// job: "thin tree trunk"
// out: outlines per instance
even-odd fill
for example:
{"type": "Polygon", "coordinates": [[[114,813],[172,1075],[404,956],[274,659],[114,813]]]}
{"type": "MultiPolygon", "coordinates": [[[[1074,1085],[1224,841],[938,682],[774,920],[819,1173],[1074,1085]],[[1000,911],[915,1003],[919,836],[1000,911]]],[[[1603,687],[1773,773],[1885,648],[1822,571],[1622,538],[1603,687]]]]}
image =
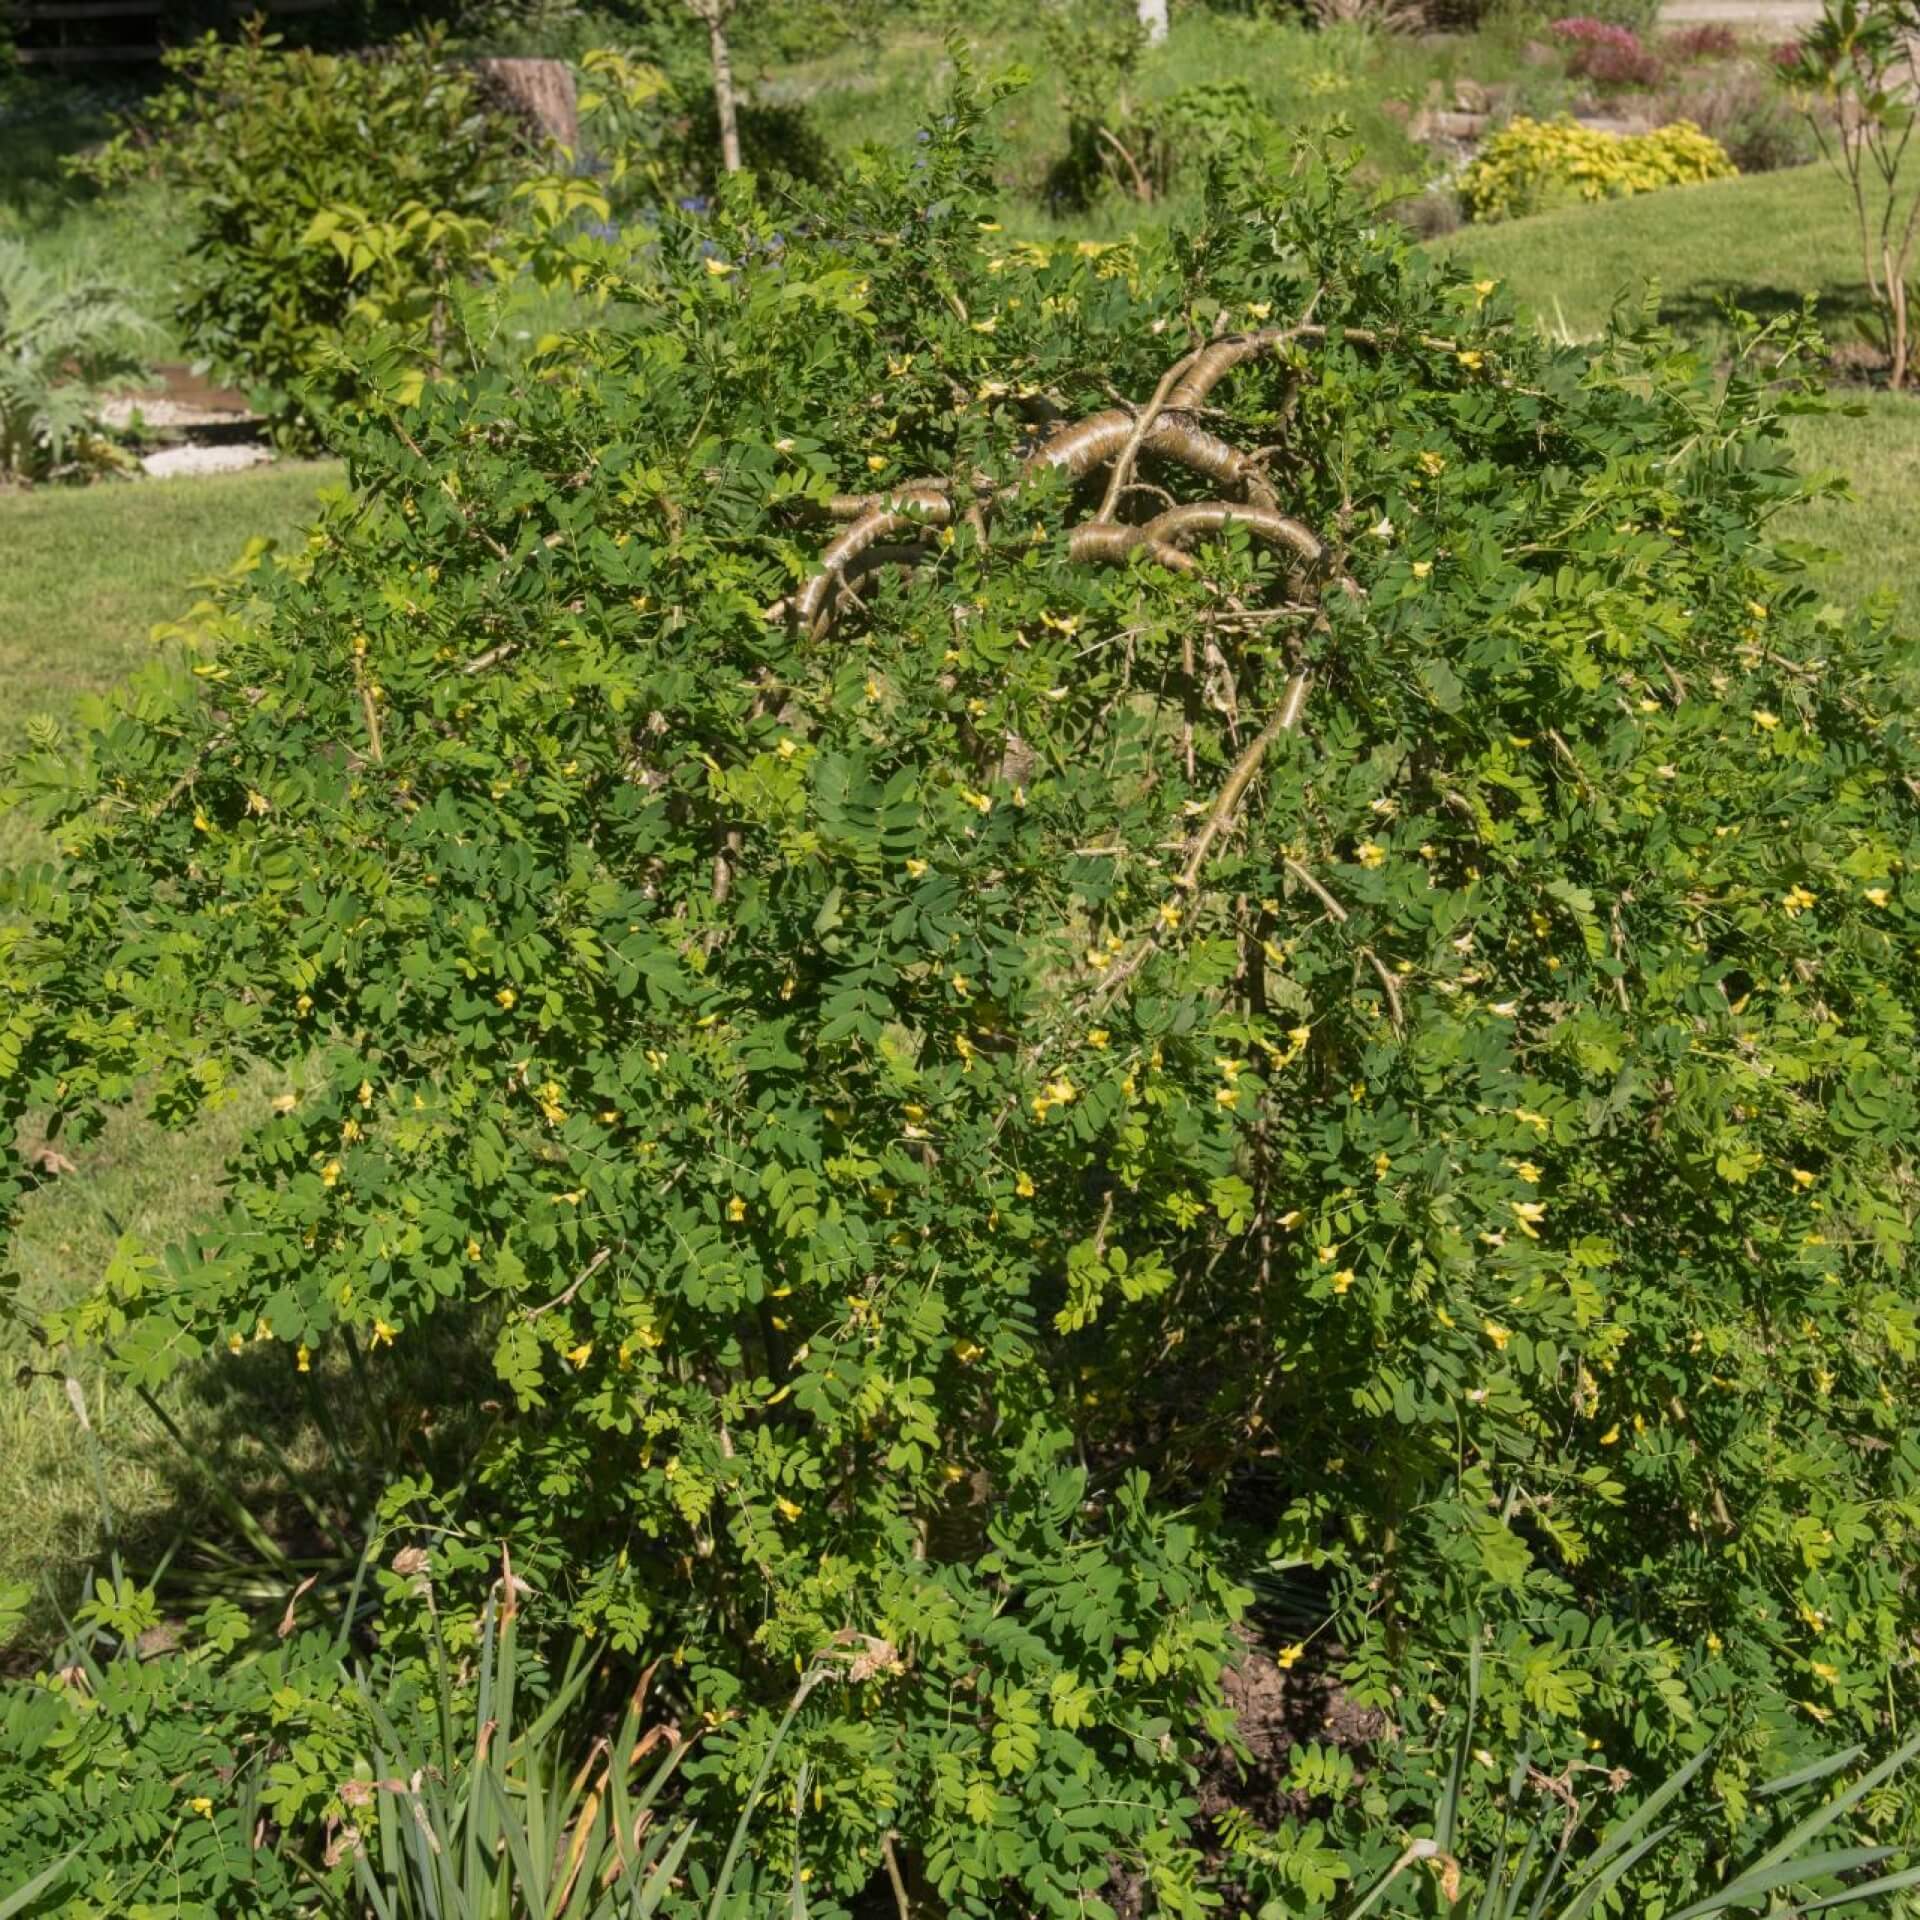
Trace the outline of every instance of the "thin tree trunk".
{"type": "Polygon", "coordinates": [[[723,6],[711,3],[705,15],[708,27],[715,99],[719,125],[723,168],[728,174],[740,171],[742,165],[736,114],[736,103],[729,48],[726,36],[723,6]]]}
{"type": "Polygon", "coordinates": [[[1137,0],[1137,16],[1146,33],[1149,45],[1158,45],[1166,39],[1168,32],[1168,0],[1137,0]]]}

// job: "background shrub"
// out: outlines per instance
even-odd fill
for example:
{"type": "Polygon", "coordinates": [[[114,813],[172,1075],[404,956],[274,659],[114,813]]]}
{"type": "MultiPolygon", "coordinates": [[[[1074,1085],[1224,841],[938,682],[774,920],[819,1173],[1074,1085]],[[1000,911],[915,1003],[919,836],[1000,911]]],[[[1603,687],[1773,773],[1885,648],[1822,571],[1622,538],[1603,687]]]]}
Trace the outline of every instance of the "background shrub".
{"type": "Polygon", "coordinates": [[[1601,87],[1644,88],[1657,83],[1663,71],[1661,58],[1628,27],[1586,16],[1556,20],[1549,31],[1567,48],[1566,65],[1569,75],[1586,79],[1601,87]]]}
{"type": "Polygon", "coordinates": [[[1585,127],[1569,118],[1545,122],[1517,116],[1490,136],[1459,178],[1459,192],[1471,217],[1484,220],[1510,218],[1578,200],[1596,201],[1735,175],[1736,168],[1726,150],[1692,123],[1682,120],[1640,135],[1617,135],[1585,127]]]}
{"type": "MultiPolygon", "coordinates": [[[[1194,1774],[1228,1731],[1219,1685],[1251,1610],[1284,1672],[1323,1670],[1393,1728],[1364,1783],[1325,1757],[1310,1778],[1390,1851],[1460,1717],[1464,1646],[1485,1650],[1484,1725],[1539,1764],[1659,1775],[1711,1742],[1714,1809],[1660,1871],[1683,1884],[1819,1724],[1872,1737],[1907,1693],[1920,1454],[1905,1420],[1920,1360],[1911,1260],[1917,752],[1885,628],[1823,607],[1772,524],[1803,493],[1781,450],[1793,360],[1740,354],[1722,383],[1657,333],[1562,352],[1516,324],[1498,289],[1417,254],[1311,154],[1266,157],[1193,229],[1120,248],[1012,246],[990,214],[990,154],[964,91],[903,157],[875,156],[834,195],[734,184],[710,213],[667,212],[647,255],[555,221],[536,258],[607,305],[596,324],[346,425],[356,492],[285,565],[261,567],[123,700],[13,768],[62,857],[0,884],[6,1202],[18,1204],[22,1115],[54,1142],[136,1095],[184,1127],[249,1071],[279,1091],[231,1163],[227,1204],[189,1249],[126,1248],[95,1296],[48,1325],[143,1382],[239,1340],[299,1369],[346,1348],[377,1394],[398,1349],[484,1347],[500,1383],[465,1480],[395,1479],[381,1523],[434,1541],[437,1604],[474,1618],[508,1540],[519,1576],[713,1730],[689,1774],[698,1874],[741,1805],[757,1808],[751,1897],[851,1897],[892,1849],[951,1912],[1083,1915],[1120,1865],[1176,1915],[1203,1907],[1194,1774]],[[849,1679],[788,1706],[824,1652],[849,1679]]],[[[1313,1912],[1341,1883],[1299,1821],[1261,1859],[1313,1912]]]]}
{"type": "Polygon", "coordinates": [[[84,170],[109,185],[158,168],[177,190],[184,230],[175,319],[187,344],[221,376],[244,386],[284,440],[312,437],[312,410],[353,397],[363,378],[354,358],[377,336],[427,358],[442,345],[446,283],[470,270],[488,244],[528,149],[519,127],[492,105],[477,72],[442,58],[437,41],[409,39],[367,57],[288,51],[256,27],[237,43],[210,36],[166,56],[174,81],[84,170]]]}
{"type": "Polygon", "coordinates": [[[22,242],[0,235],[0,486],[45,479],[58,473],[110,465],[112,450],[99,429],[95,412],[100,384],[139,373],[139,347],[152,331],[101,277],[56,274],[36,265],[22,242]]]}
{"type": "Polygon", "coordinates": [[[1662,51],[1672,60],[1688,63],[1720,61],[1737,57],[1741,50],[1739,38],[1732,28],[1720,23],[1700,23],[1679,29],[1664,36],[1661,42],[1662,51]]]}
{"type": "Polygon", "coordinates": [[[1805,164],[1817,157],[1817,143],[1804,115],[1784,96],[1774,76],[1758,65],[1743,64],[1725,67],[1682,88],[1671,89],[1659,97],[1655,110],[1671,121],[1684,116],[1721,145],[1739,173],[1759,173],[1805,164]]]}

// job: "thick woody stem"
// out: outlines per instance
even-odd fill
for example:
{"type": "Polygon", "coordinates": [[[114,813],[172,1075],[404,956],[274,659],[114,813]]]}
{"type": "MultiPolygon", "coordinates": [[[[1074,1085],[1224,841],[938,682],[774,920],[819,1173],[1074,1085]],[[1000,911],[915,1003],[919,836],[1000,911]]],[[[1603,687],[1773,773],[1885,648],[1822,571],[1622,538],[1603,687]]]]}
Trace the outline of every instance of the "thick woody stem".
{"type": "Polygon", "coordinates": [[[851,522],[878,505],[905,497],[917,497],[924,494],[951,494],[951,482],[939,477],[916,477],[879,493],[834,495],[828,501],[826,511],[832,519],[851,522]]]}
{"type": "MultiPolygon", "coordinates": [[[[1167,397],[1171,408],[1199,407],[1216,384],[1238,366],[1300,340],[1324,341],[1335,332],[1343,341],[1379,349],[1391,338],[1371,329],[1304,323],[1292,326],[1269,328],[1223,338],[1198,350],[1177,366],[1181,375],[1167,397]]],[[[1458,350],[1458,342],[1429,335],[1410,336],[1413,343],[1427,349],[1451,353],[1458,350]]]]}
{"type": "Polygon", "coordinates": [[[1310,687],[1310,678],[1304,671],[1289,680],[1276,713],[1245,748],[1235,764],[1193,842],[1189,856],[1176,884],[1188,892],[1196,887],[1212,845],[1229,827],[1273,740],[1297,728],[1310,687]]]}
{"type": "Polygon", "coordinates": [[[1159,515],[1141,530],[1147,539],[1177,545],[1206,534],[1220,532],[1234,525],[1243,526],[1270,545],[1289,549],[1310,567],[1317,567],[1325,556],[1324,544],[1301,522],[1270,507],[1222,502],[1204,502],[1176,506],[1159,515]]]}
{"type": "Polygon", "coordinates": [[[950,525],[953,517],[952,502],[944,492],[928,488],[902,490],[883,497],[854,520],[826,549],[821,558],[820,570],[804,584],[788,606],[789,615],[797,624],[813,626],[839,585],[843,584],[847,570],[865,551],[891,533],[907,528],[950,525]]]}
{"type": "Polygon", "coordinates": [[[1072,529],[1069,536],[1070,558],[1079,563],[1123,563],[1134,551],[1144,549],[1158,563],[1171,571],[1190,574],[1198,571],[1197,563],[1170,544],[1153,538],[1146,528],[1130,524],[1109,522],[1088,522],[1072,529]]]}
{"type": "Polygon", "coordinates": [[[1264,476],[1246,455],[1183,412],[1163,411],[1156,418],[1137,421],[1125,409],[1114,408],[1094,414],[1052,436],[1026,461],[1027,474],[1062,468],[1077,479],[1122,454],[1138,426],[1142,429],[1138,449],[1184,466],[1223,487],[1238,491],[1248,498],[1271,504],[1274,496],[1264,476]]]}

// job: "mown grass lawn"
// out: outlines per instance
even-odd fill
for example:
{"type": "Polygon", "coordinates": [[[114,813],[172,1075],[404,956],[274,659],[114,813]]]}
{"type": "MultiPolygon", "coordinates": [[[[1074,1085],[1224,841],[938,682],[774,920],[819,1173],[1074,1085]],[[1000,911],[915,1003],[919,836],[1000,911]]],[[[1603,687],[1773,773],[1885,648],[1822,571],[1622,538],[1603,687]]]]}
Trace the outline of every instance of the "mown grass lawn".
{"type": "MultiPolygon", "coordinates": [[[[1599,332],[1618,300],[1638,301],[1653,289],[1661,318],[1717,353],[1730,338],[1722,308],[1729,302],[1766,319],[1796,310],[1809,294],[1823,329],[1834,343],[1851,342],[1862,306],[1850,202],[1835,172],[1819,164],[1465,229],[1437,245],[1507,283],[1543,326],[1579,338],[1599,332]]],[[[1796,421],[1793,442],[1807,470],[1844,472],[1855,497],[1812,505],[1798,517],[1795,534],[1834,550],[1820,575],[1828,592],[1846,603],[1891,590],[1907,630],[1920,635],[1920,391],[1898,394],[1864,387],[1834,390],[1835,403],[1850,410],[1796,421]]]]}
{"type": "MultiPolygon", "coordinates": [[[[30,715],[66,719],[84,696],[111,687],[150,653],[152,626],[183,614],[195,598],[191,582],[229,565],[256,534],[296,543],[324,488],[343,477],[338,465],[301,463],[233,476],[0,495],[0,671],[10,695],[0,719],[0,753],[19,744],[30,715]]],[[[66,1600],[79,1573],[100,1551],[105,1534],[94,1470],[97,1458],[117,1525],[138,1554],[164,1550],[170,1531],[204,1511],[205,1487],[155,1414],[93,1364],[76,1369],[93,1431],[83,1432],[58,1367],[14,1324],[0,1318],[0,1577],[48,1584],[66,1600]]],[[[23,1286],[17,1303],[30,1316],[69,1302],[98,1279],[123,1231],[162,1246],[211,1211],[224,1153],[268,1094],[251,1086],[211,1124],[188,1137],[162,1132],[133,1113],[118,1116],[101,1139],[84,1148],[62,1143],[77,1171],[51,1179],[31,1201],[15,1252],[23,1286]]],[[[251,1471],[230,1405],[245,1383],[215,1380],[209,1370],[166,1394],[163,1404],[194,1447],[242,1485],[251,1471]]],[[[16,814],[0,814],[0,866],[40,850],[39,836],[16,814]]]]}

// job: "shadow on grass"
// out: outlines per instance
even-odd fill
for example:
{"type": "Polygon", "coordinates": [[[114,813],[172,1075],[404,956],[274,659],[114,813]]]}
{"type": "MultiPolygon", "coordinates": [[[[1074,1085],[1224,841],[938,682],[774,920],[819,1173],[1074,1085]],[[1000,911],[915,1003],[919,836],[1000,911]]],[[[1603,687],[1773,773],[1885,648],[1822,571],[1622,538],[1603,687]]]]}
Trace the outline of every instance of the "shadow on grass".
{"type": "MultiPolygon", "coordinates": [[[[1688,337],[1713,338],[1726,335],[1728,309],[1737,308],[1765,324],[1788,320],[1806,307],[1806,292],[1794,287],[1711,279],[1694,282],[1681,291],[1662,294],[1659,311],[1662,322],[1688,337]]],[[[1862,324],[1871,320],[1874,310],[1860,287],[1827,285],[1814,294],[1812,311],[1816,322],[1832,347],[1848,346],[1860,339],[1862,324]]]]}
{"type": "MultiPolygon", "coordinates": [[[[353,1592],[381,1493],[396,1475],[430,1476],[437,1488],[458,1486],[481,1450],[487,1431],[505,1410],[491,1359],[493,1327],[447,1314],[389,1353],[350,1360],[339,1341],[303,1375],[289,1346],[268,1340],[197,1362],[146,1407],[156,1430],[147,1464],[161,1487],[131,1518],[103,1513],[107,1461],[90,1429],[81,1439],[98,1472],[72,1475],[57,1520],[60,1538],[99,1541],[98,1553],[76,1553],[36,1569],[42,1589],[12,1644],[0,1648],[0,1676],[33,1671],[58,1644],[90,1577],[104,1580],[115,1557],[135,1584],[154,1584],[165,1622],[157,1644],[168,1644],[180,1621],[224,1597],[269,1631],[306,1581],[302,1618],[337,1615],[353,1592]]],[[[78,1423],[60,1367],[50,1356],[35,1356],[9,1382],[13,1390],[39,1397],[38,1416],[78,1423]]],[[[375,1592],[368,1576],[361,1599],[375,1592]]]]}

